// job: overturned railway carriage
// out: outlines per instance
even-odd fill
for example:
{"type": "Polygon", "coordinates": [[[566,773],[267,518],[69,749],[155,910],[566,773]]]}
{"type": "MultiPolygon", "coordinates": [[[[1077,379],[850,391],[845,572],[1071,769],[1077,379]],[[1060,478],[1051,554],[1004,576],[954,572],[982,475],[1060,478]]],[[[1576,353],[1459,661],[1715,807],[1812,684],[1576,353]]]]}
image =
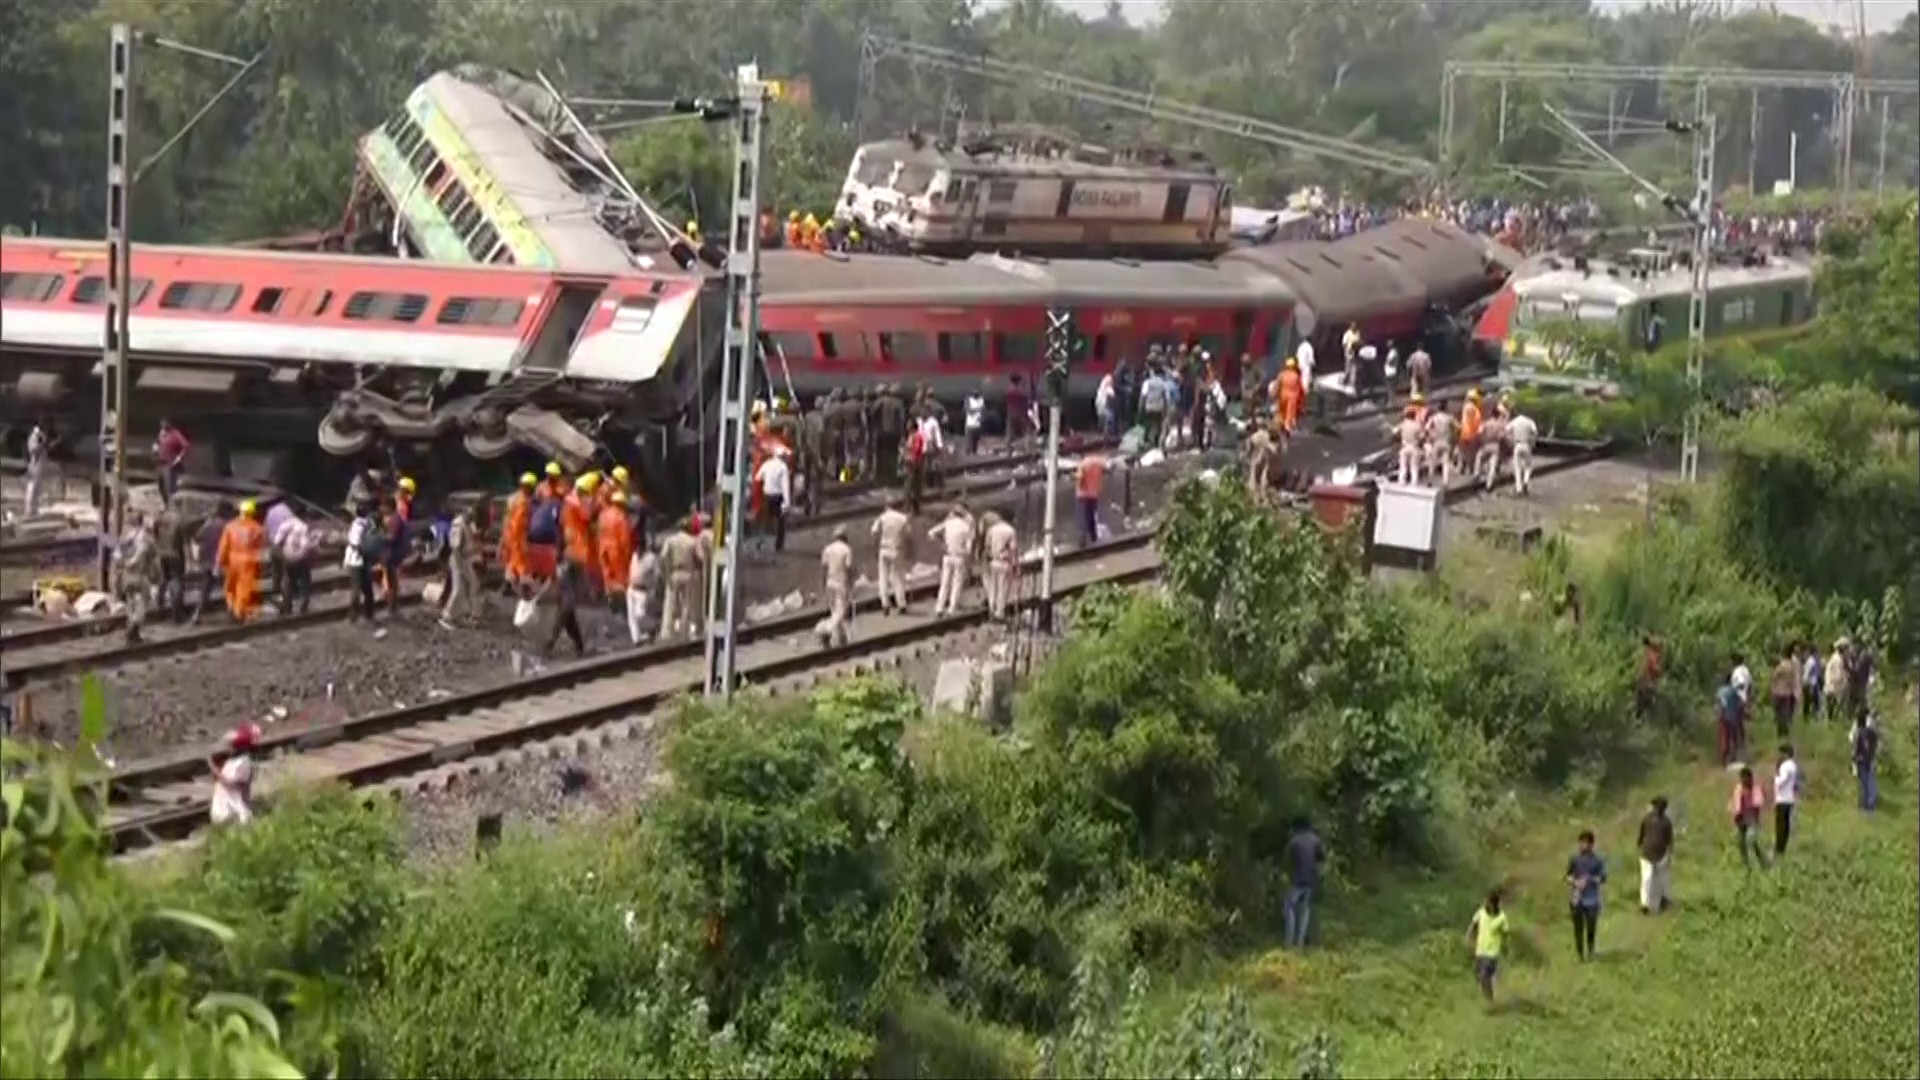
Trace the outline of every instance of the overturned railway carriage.
{"type": "Polygon", "coordinates": [[[771,380],[806,396],[839,386],[855,388],[893,382],[924,383],[950,401],[984,385],[990,398],[1002,394],[1015,374],[1031,385],[1044,369],[1043,343],[1047,309],[1058,305],[1074,312],[1090,351],[1073,376],[1073,393],[1083,399],[1119,362],[1142,357],[1151,346],[1195,345],[1213,354],[1229,387],[1237,390],[1243,354],[1270,379],[1301,340],[1311,338],[1322,356],[1337,356],[1339,336],[1352,324],[1372,343],[1426,346],[1442,370],[1465,361],[1467,336],[1455,316],[1500,287],[1508,260],[1492,243],[1443,223],[1420,220],[1397,223],[1334,243],[1302,242],[1236,250],[1214,261],[1149,263],[1082,259],[1025,260],[981,254],[966,260],[773,252],[765,256],[761,343],[771,380]]]}
{"type": "MultiPolygon", "coordinates": [[[[1692,270],[1668,251],[1643,248],[1618,261],[1548,257],[1532,261],[1503,288],[1477,324],[1474,335],[1484,346],[1500,352],[1503,380],[1516,383],[1576,389],[1612,390],[1613,380],[1565,347],[1549,345],[1550,329],[1557,324],[1571,324],[1616,335],[1623,346],[1651,350],[1686,339],[1692,290],[1692,270]]],[[[1767,335],[1798,328],[1814,316],[1813,271],[1805,264],[1764,255],[1721,259],[1709,272],[1705,332],[1709,340],[1767,335]]]]}
{"type": "MultiPolygon", "coordinates": [[[[642,464],[657,491],[679,491],[698,479],[675,476],[687,437],[676,430],[720,337],[721,305],[702,277],[637,272],[600,277],[524,267],[433,264],[381,258],[141,245],[134,251],[129,332],[134,432],[150,431],[163,415],[186,423],[205,459],[195,469],[301,486],[346,470],[378,446],[420,459],[417,469],[485,473],[489,462],[506,471],[551,456],[584,463],[603,449],[642,464]]],[[[78,455],[97,450],[98,366],[105,322],[105,257],[101,244],[9,238],[0,249],[0,350],[0,415],[9,426],[52,418],[78,455]]]]}

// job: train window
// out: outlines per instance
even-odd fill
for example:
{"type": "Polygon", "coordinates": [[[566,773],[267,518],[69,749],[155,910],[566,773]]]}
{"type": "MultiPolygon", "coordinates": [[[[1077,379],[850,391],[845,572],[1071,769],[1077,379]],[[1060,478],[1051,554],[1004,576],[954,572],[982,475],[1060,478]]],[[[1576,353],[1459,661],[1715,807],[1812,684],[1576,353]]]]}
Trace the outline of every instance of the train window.
{"type": "Polygon", "coordinates": [[[238,284],[178,281],[169,284],[163,292],[159,302],[160,308],[223,312],[232,308],[240,296],[241,288],[238,284]]]}
{"type": "Polygon", "coordinates": [[[1075,182],[1069,178],[1060,182],[1056,206],[1056,218],[1064,218],[1068,216],[1072,206],[1075,182]]]}
{"type": "Polygon", "coordinates": [[[830,359],[854,361],[869,361],[882,359],[870,335],[849,332],[845,333],[829,333],[820,335],[825,356],[830,359]]]}
{"type": "Polygon", "coordinates": [[[428,298],[422,294],[375,292],[357,292],[351,296],[343,309],[343,318],[359,320],[382,320],[408,322],[417,321],[426,309],[428,298]]]}
{"type": "Polygon", "coordinates": [[[981,236],[1004,236],[1007,231],[1007,221],[1003,218],[997,218],[989,217],[982,222],[981,236]]]}
{"type": "Polygon", "coordinates": [[[450,174],[446,163],[442,160],[435,159],[424,174],[422,184],[427,190],[438,193],[442,183],[450,174]]]}
{"type": "Polygon", "coordinates": [[[997,361],[1001,363],[1028,364],[1037,362],[1041,356],[1041,336],[1036,334],[994,334],[997,361]]]}
{"type": "Polygon", "coordinates": [[[988,358],[986,347],[985,335],[978,333],[942,333],[938,337],[941,361],[972,364],[985,362],[988,358]]]}
{"type": "Polygon", "coordinates": [[[463,237],[468,236],[477,231],[477,226],[485,224],[481,209],[469,199],[465,198],[463,193],[460,206],[450,221],[456,232],[463,237]]]}
{"type": "MultiPolygon", "coordinates": [[[[77,283],[70,297],[70,302],[80,305],[103,305],[106,298],[105,278],[97,274],[83,278],[77,283]]],[[[139,278],[133,280],[132,298],[131,303],[136,308],[142,303],[149,293],[153,284],[151,279],[139,278]]]]}
{"type": "Polygon", "coordinates": [[[287,294],[287,290],[281,287],[263,287],[257,294],[251,306],[251,311],[257,314],[272,315],[277,314],[287,294]]]}
{"type": "Polygon", "coordinates": [[[993,203],[1004,203],[1013,201],[1017,188],[1017,182],[1010,180],[994,180],[989,183],[988,202],[993,203]]]}
{"type": "Polygon", "coordinates": [[[477,261],[486,262],[500,243],[499,236],[490,223],[483,222],[480,227],[469,237],[467,244],[470,255],[477,261]]]}
{"type": "Polygon", "coordinates": [[[788,360],[810,360],[818,358],[820,351],[815,335],[811,333],[789,332],[770,332],[761,335],[763,348],[771,347],[768,351],[788,360]]]}
{"type": "Polygon", "coordinates": [[[436,321],[442,325],[464,325],[510,327],[518,322],[524,309],[523,301],[511,298],[486,298],[452,297],[445,301],[439,311],[436,321]]]}
{"type": "Polygon", "coordinates": [[[887,357],[897,362],[928,363],[937,361],[939,355],[935,337],[927,334],[893,332],[880,335],[883,349],[887,357]]]}
{"type": "Polygon", "coordinates": [[[314,318],[325,314],[329,307],[333,296],[332,290],[322,290],[311,314],[314,318]]]}
{"type": "Polygon", "coordinates": [[[54,274],[8,273],[0,276],[0,298],[45,303],[58,294],[64,282],[64,275],[54,274]]]}
{"type": "Polygon", "coordinates": [[[490,264],[512,264],[515,260],[511,249],[504,240],[499,240],[489,252],[484,261],[490,264]]]}

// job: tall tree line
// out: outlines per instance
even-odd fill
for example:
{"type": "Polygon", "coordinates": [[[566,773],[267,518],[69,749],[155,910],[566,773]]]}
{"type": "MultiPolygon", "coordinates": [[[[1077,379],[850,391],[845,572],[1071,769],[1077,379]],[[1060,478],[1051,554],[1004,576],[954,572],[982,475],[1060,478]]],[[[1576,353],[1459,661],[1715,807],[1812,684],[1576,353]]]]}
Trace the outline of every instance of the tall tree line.
{"type": "MultiPolygon", "coordinates": [[[[725,91],[735,64],[757,59],[764,72],[808,81],[810,104],[782,107],[773,160],[773,198],[782,205],[825,211],[854,146],[856,116],[870,135],[1020,120],[1069,128],[1094,141],[1147,140],[1203,148],[1239,181],[1242,201],[1268,201],[1307,181],[1380,194],[1393,190],[1383,178],[1240,140],[1152,122],[1025,85],[991,85],[890,59],[863,70],[861,36],[872,32],[984,55],[1436,158],[1441,66],[1449,59],[1813,69],[1910,78],[1920,63],[1915,17],[1868,41],[1863,58],[1848,40],[1798,18],[1707,0],[1668,0],[1608,16],[1579,0],[1167,0],[1153,26],[1130,25],[1115,5],[1086,19],[1042,0],[731,0],[0,0],[0,222],[48,233],[92,235],[102,216],[107,27],[115,21],[231,56],[265,55],[253,76],[144,179],[134,208],[140,239],[229,240],[300,232],[337,221],[351,181],[353,140],[397,110],[409,89],[435,70],[465,61],[547,73],[571,93],[655,98],[725,91]]],[[[1690,88],[1514,83],[1506,88],[1505,125],[1498,83],[1474,78],[1459,87],[1452,163],[1470,187],[1572,191],[1614,183],[1566,171],[1577,156],[1540,107],[1557,101],[1604,131],[1609,113],[1622,129],[1691,110],[1690,88]]],[[[1763,188],[1793,169],[1805,187],[1833,180],[1838,153],[1828,95],[1819,90],[1719,91],[1713,103],[1722,125],[1720,176],[1763,188]]],[[[647,192],[693,218],[719,203],[727,177],[725,147],[697,125],[633,128],[615,152],[647,192]]],[[[231,73],[221,65],[147,48],[136,73],[136,159],[178,128],[231,73]]],[[[1686,175],[1682,140],[1622,130],[1613,137],[1617,153],[1656,174],[1686,175]]],[[[1912,97],[1891,101],[1890,170],[1894,183],[1910,184],[1920,123],[1912,97]]],[[[1878,104],[1859,116],[1854,138],[1858,175],[1871,181],[1878,154],[1878,104]]]]}

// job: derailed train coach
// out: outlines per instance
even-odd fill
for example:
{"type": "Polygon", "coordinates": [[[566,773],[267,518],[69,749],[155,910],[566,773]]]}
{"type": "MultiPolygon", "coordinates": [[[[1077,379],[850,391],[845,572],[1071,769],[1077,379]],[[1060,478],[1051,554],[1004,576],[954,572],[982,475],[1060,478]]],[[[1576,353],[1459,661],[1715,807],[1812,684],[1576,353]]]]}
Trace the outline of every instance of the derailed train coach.
{"type": "Polygon", "coordinates": [[[884,384],[923,385],[949,401],[979,390],[991,399],[1004,394],[1016,376],[1029,387],[1045,368],[1044,331],[1049,308],[1070,310],[1088,341],[1088,355],[1073,373],[1071,394],[1089,398],[1100,377],[1156,346],[1190,345],[1210,353],[1230,390],[1238,391],[1243,357],[1269,379],[1304,339],[1324,356],[1335,356],[1344,329],[1356,325],[1365,340],[1385,346],[1426,347],[1442,372],[1474,360],[1462,316],[1501,286],[1514,259],[1496,244],[1443,222],[1409,218],[1335,242],[1300,241],[1237,249],[1209,262],[1142,262],[1120,259],[1019,259],[987,254],[964,259],[772,252],[766,255],[761,345],[773,383],[806,397],[837,387],[856,389],[884,384]]]}
{"type": "MultiPolygon", "coordinates": [[[[163,416],[187,426],[199,457],[189,470],[310,491],[379,452],[451,484],[478,482],[552,458],[579,465],[608,455],[638,464],[656,492],[686,489],[685,446],[699,437],[682,430],[721,339],[723,315],[718,283],[699,275],[629,271],[616,276],[563,273],[543,268],[426,263],[386,258],[141,245],[133,251],[129,317],[131,459],[163,416]]],[[[97,242],[7,238],[0,253],[0,422],[17,433],[35,421],[52,424],[67,454],[87,461],[97,452],[101,357],[106,317],[106,250],[97,242]]]]}

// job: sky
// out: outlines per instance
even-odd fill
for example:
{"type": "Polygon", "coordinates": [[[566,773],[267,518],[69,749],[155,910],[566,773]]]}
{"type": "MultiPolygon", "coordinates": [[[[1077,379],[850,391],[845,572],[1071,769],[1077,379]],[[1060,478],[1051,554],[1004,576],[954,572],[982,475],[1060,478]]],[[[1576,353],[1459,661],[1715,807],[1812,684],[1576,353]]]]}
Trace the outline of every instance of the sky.
{"type": "MultiPolygon", "coordinates": [[[[1784,13],[1795,15],[1822,25],[1833,23],[1852,27],[1852,0],[1773,0],[1774,6],[1784,13]]],[[[1868,32],[1881,32],[1897,26],[1907,13],[1920,8],[1920,0],[1866,0],[1868,32]]],[[[1151,23],[1157,19],[1161,0],[1120,0],[1130,22],[1151,23]]],[[[1097,16],[1105,10],[1105,0],[1059,0],[1062,7],[1086,16],[1097,16]]],[[[1625,9],[1642,4],[1647,0],[1595,0],[1596,6],[1605,9],[1625,9]]],[[[1757,6],[1766,0],[1747,0],[1757,6]]],[[[993,6],[994,0],[986,0],[986,6],[993,6]]]]}

